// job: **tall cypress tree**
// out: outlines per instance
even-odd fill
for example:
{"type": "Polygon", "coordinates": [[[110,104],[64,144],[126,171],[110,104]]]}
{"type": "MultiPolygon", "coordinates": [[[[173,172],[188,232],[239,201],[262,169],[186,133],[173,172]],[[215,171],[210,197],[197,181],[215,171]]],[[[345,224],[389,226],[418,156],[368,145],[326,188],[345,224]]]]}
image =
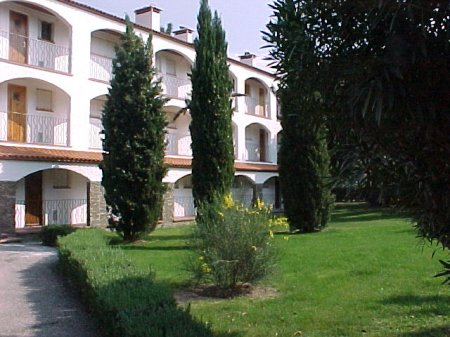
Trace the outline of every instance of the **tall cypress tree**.
{"type": "Polygon", "coordinates": [[[280,86],[279,93],[281,104],[283,134],[279,152],[279,165],[280,183],[283,194],[285,213],[288,219],[291,230],[298,230],[302,232],[311,232],[322,229],[327,223],[329,219],[330,209],[333,200],[327,182],[329,174],[329,159],[326,139],[325,112],[328,108],[326,99],[321,91],[328,86],[326,77],[318,76],[320,71],[327,71],[326,67],[321,67],[325,62],[316,51],[316,45],[317,41],[310,36],[311,27],[304,23],[303,15],[318,15],[318,10],[313,7],[308,7],[304,2],[296,0],[277,0],[272,6],[275,18],[268,26],[269,31],[264,38],[272,45],[271,56],[274,61],[277,73],[280,78],[280,86]]]}
{"type": "Polygon", "coordinates": [[[227,58],[227,45],[224,32],[217,12],[212,16],[207,0],[201,0],[197,26],[198,36],[194,42],[196,57],[191,76],[192,84],[192,98],[189,105],[191,116],[190,130],[192,138],[192,149],[193,153],[192,170],[193,192],[194,199],[197,206],[205,202],[211,202],[215,196],[222,196],[229,193],[234,175],[234,162],[231,118],[232,112],[230,101],[232,86],[228,71],[227,58]]]}
{"type": "Polygon", "coordinates": [[[163,108],[165,101],[161,96],[161,88],[159,82],[152,82],[155,72],[152,63],[151,36],[145,45],[143,40],[134,33],[132,25],[127,17],[126,31],[122,37],[120,46],[116,48],[116,57],[113,63],[113,72],[114,76],[102,116],[105,137],[103,143],[104,156],[101,166],[103,173],[102,184],[105,189],[105,196],[106,202],[116,222],[116,230],[123,235],[124,240],[131,241],[136,239],[142,234],[153,230],[156,226],[160,213],[165,186],[162,182],[167,170],[164,164],[165,130],[166,124],[163,108]]]}

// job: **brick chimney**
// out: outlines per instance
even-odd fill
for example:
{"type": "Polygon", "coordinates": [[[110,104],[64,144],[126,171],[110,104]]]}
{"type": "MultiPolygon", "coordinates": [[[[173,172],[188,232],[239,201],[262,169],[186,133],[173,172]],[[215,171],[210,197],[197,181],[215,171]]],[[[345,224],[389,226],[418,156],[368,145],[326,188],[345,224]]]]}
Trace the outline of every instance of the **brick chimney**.
{"type": "Polygon", "coordinates": [[[156,7],[152,6],[148,6],[143,8],[135,10],[135,23],[142,26],[159,32],[161,28],[160,23],[161,25],[160,18],[160,14],[162,10],[156,7]]]}
{"type": "Polygon", "coordinates": [[[244,55],[239,56],[241,62],[251,66],[254,66],[254,61],[256,57],[256,55],[252,54],[249,52],[245,52],[244,55]]]}
{"type": "Polygon", "coordinates": [[[173,32],[173,33],[176,38],[186,42],[191,43],[193,42],[193,30],[190,29],[182,26],[180,26],[180,29],[176,31],[173,32]]]}

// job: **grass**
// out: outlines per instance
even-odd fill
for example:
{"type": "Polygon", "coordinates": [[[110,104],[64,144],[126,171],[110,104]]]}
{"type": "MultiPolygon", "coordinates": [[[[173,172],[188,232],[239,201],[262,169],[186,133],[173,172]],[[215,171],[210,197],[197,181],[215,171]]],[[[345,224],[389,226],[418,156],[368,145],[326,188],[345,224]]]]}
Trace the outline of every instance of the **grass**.
{"type": "MultiPolygon", "coordinates": [[[[214,331],[226,332],[229,337],[265,337],[274,336],[331,337],[376,336],[413,337],[450,337],[450,287],[441,285],[442,280],[432,277],[441,269],[437,259],[449,257],[438,249],[425,245],[415,237],[410,221],[405,217],[388,211],[364,209],[360,206],[338,208],[334,213],[328,228],[321,233],[302,235],[277,234],[275,239],[278,250],[278,264],[276,272],[263,283],[268,286],[275,288],[279,291],[279,296],[272,299],[257,299],[237,298],[230,300],[195,301],[191,306],[192,314],[211,323],[214,331]]],[[[183,269],[183,262],[188,256],[189,247],[185,244],[189,234],[189,228],[159,229],[149,236],[148,241],[122,246],[138,266],[144,267],[151,265],[157,280],[166,282],[177,288],[190,283],[189,274],[183,269]]]]}

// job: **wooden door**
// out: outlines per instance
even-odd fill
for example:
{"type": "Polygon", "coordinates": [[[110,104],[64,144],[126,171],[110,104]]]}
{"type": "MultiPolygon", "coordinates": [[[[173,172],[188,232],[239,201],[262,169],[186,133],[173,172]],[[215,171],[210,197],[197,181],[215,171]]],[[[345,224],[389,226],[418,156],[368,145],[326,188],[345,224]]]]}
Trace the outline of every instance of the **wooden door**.
{"type": "Polygon", "coordinates": [[[14,85],[9,84],[8,87],[8,129],[7,140],[14,142],[26,142],[26,107],[27,103],[26,94],[26,87],[14,85]]]}
{"type": "Polygon", "coordinates": [[[42,172],[37,172],[30,175],[25,178],[25,226],[39,226],[43,225],[42,218],[42,172]]]}
{"type": "Polygon", "coordinates": [[[26,15],[19,13],[11,11],[10,14],[10,36],[9,55],[9,59],[12,61],[26,64],[28,55],[28,19],[26,15]]]}
{"type": "Polygon", "coordinates": [[[260,129],[259,139],[260,151],[260,160],[261,162],[265,162],[266,160],[266,133],[264,130],[260,129]]]}
{"type": "Polygon", "coordinates": [[[265,116],[265,90],[262,88],[260,88],[259,91],[259,99],[258,106],[259,104],[258,111],[259,115],[265,116]]]}

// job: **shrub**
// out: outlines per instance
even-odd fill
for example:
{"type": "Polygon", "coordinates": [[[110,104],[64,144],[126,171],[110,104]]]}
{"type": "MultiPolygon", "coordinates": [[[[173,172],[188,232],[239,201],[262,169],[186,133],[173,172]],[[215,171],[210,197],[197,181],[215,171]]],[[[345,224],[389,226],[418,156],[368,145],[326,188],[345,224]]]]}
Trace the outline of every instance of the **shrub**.
{"type": "Polygon", "coordinates": [[[195,256],[187,266],[198,280],[212,280],[219,288],[234,288],[239,283],[253,282],[259,280],[267,275],[273,265],[274,251],[270,241],[273,236],[270,226],[272,215],[271,209],[258,201],[254,208],[248,209],[241,205],[230,203],[226,205],[216,202],[202,205],[199,209],[201,221],[197,224],[193,234],[193,244],[195,248],[195,256]]]}
{"type": "Polygon", "coordinates": [[[79,231],[62,239],[59,248],[60,264],[63,271],[76,288],[80,291],[82,298],[96,319],[101,330],[105,336],[114,337],[152,337],[156,336],[175,337],[211,337],[211,331],[202,323],[193,319],[188,310],[178,308],[170,290],[169,286],[154,281],[153,274],[150,269],[137,268],[127,257],[121,249],[109,246],[104,231],[97,229],[79,230],[79,231]]]}
{"type": "Polygon", "coordinates": [[[75,228],[68,225],[50,225],[43,227],[43,228],[40,234],[40,237],[42,241],[43,245],[55,247],[57,244],[58,237],[65,236],[70,234],[76,230],[75,228]]]}

